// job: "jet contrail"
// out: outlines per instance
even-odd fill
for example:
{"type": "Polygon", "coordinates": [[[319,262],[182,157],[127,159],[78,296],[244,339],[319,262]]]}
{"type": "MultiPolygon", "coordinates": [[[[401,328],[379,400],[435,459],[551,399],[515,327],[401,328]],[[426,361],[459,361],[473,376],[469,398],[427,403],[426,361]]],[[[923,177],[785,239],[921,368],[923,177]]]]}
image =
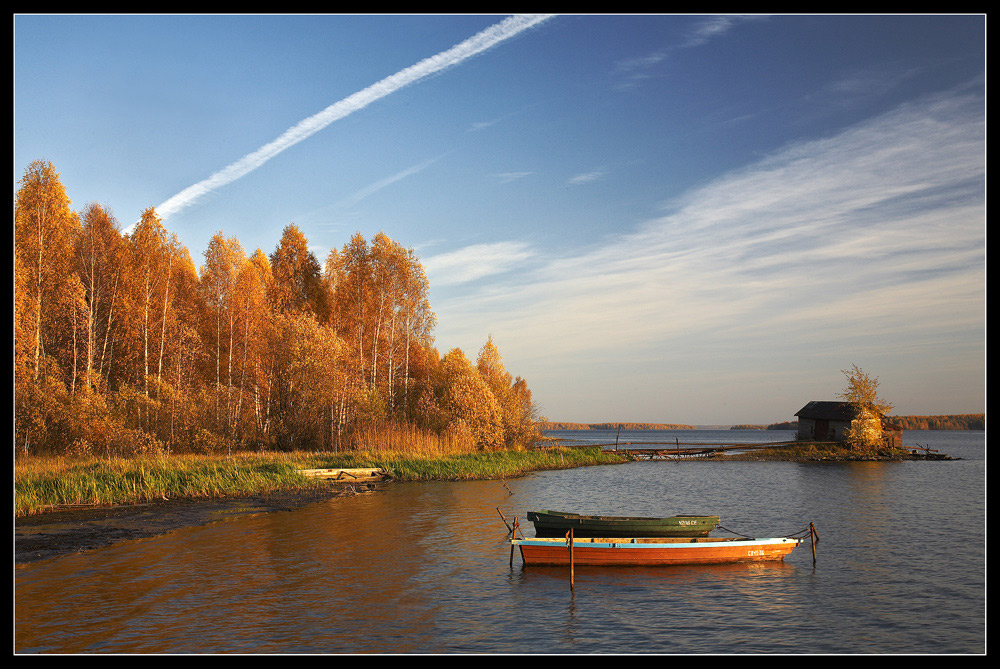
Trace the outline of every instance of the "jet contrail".
{"type": "Polygon", "coordinates": [[[336,121],[347,116],[400,89],[433,74],[460,63],[548,19],[550,15],[520,15],[510,17],[439,54],[429,57],[331,105],[322,111],[298,123],[276,139],[217,172],[206,179],[183,190],[154,209],[162,220],[193,204],[202,196],[244,176],[280,153],[336,121]]]}

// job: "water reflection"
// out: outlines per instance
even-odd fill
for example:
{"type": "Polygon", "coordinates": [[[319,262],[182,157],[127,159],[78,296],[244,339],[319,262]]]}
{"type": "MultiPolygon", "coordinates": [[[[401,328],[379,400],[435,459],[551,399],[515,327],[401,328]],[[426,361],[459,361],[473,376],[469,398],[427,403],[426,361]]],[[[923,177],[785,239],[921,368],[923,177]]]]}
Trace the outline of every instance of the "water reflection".
{"type": "MultiPolygon", "coordinates": [[[[683,587],[710,579],[722,587],[728,587],[763,577],[776,578],[792,576],[798,568],[783,561],[768,561],[770,562],[695,565],[635,566],[614,567],[590,565],[574,565],[575,583],[595,583],[625,589],[635,586],[645,589],[654,584],[666,587],[683,587]]],[[[569,567],[542,565],[521,565],[523,583],[530,585],[562,580],[569,589],[569,567]]],[[[516,557],[514,569],[519,569],[516,557]]]]}
{"type": "Polygon", "coordinates": [[[950,463],[861,463],[846,465],[779,463],[645,463],[545,472],[507,482],[483,482],[394,484],[388,491],[320,502],[299,510],[234,519],[78,555],[30,564],[15,571],[15,651],[20,652],[200,653],[204,652],[509,653],[982,652],[985,647],[985,480],[982,460],[950,463]],[[567,567],[523,567],[517,554],[511,568],[509,543],[496,507],[523,520],[525,509],[554,508],[643,515],[714,511],[733,529],[760,536],[782,536],[815,521],[821,537],[816,568],[807,542],[781,562],[673,567],[577,567],[572,591],[567,567]]]}

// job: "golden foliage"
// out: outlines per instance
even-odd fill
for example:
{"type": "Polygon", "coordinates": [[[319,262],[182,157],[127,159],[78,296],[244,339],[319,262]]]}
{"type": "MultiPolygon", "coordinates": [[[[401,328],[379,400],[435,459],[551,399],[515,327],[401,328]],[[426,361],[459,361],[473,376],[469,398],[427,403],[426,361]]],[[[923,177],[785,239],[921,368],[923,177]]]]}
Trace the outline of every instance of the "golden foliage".
{"type": "Polygon", "coordinates": [[[26,169],[15,199],[14,279],[15,453],[118,457],[166,453],[229,453],[236,449],[285,450],[401,449],[406,442],[431,452],[520,447],[537,438],[536,413],[526,382],[507,373],[491,336],[473,366],[458,348],[441,359],[433,344],[434,315],[429,306],[427,277],[416,254],[380,232],[369,242],[358,232],[340,249],[332,249],[322,269],[298,226],[288,225],[270,257],[258,248],[249,258],[237,239],[217,232],[204,253],[204,264],[197,269],[187,249],[165,227],[153,207],[145,209],[131,234],[123,234],[110,208],[91,203],[77,216],[51,163],[36,160],[26,169]]]}
{"type": "Polygon", "coordinates": [[[882,439],[882,417],[888,414],[894,407],[878,395],[879,381],[854,364],[851,370],[842,370],[848,382],[847,388],[838,396],[857,407],[857,414],[845,434],[847,443],[859,449],[871,449],[879,445],[882,439]]]}

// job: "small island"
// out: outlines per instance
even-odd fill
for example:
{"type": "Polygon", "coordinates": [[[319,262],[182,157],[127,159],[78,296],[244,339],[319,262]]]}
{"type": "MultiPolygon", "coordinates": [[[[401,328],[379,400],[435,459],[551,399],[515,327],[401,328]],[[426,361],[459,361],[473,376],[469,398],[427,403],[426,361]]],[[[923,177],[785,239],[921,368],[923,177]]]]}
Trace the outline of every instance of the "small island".
{"type": "MultiPolygon", "coordinates": [[[[682,443],[675,437],[673,442],[614,442],[614,451],[632,460],[663,459],[815,461],[820,460],[848,461],[867,460],[952,460],[950,456],[926,447],[903,445],[903,429],[985,429],[985,414],[967,414],[940,416],[891,416],[894,406],[878,395],[879,380],[854,364],[850,370],[842,370],[848,384],[837,401],[810,401],[795,414],[797,420],[766,425],[740,424],[730,426],[729,430],[782,430],[795,432],[794,440],[765,443],[708,443],[701,441],[682,443]]],[[[598,424],[546,422],[537,423],[539,430],[608,429],[690,429],[694,426],[665,426],[661,424],[597,423],[598,424]]],[[[560,441],[553,437],[544,437],[548,441],[560,441]]]]}

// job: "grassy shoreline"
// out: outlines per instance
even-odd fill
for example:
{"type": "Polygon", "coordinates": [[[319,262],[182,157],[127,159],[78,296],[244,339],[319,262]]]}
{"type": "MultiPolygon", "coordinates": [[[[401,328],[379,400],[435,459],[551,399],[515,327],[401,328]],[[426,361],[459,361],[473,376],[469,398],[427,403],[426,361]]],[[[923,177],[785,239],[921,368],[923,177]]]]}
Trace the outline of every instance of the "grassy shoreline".
{"type": "Polygon", "coordinates": [[[330,484],[299,474],[301,469],[382,467],[395,481],[464,480],[514,478],[535,471],[626,462],[622,456],[596,448],[566,448],[558,446],[541,450],[481,452],[433,456],[376,452],[326,453],[235,453],[227,455],[181,455],[126,459],[47,457],[23,458],[15,462],[15,515],[19,517],[42,513],[53,507],[69,505],[105,506],[142,503],[154,500],[184,498],[212,498],[307,490],[330,484]]]}
{"type": "MultiPolygon", "coordinates": [[[[357,451],[342,453],[293,452],[289,453],[239,453],[212,455],[180,455],[121,458],[28,457],[15,460],[15,517],[25,517],[68,506],[109,506],[135,504],[166,499],[207,499],[316,490],[330,486],[327,482],[300,474],[298,470],[336,468],[383,468],[394,481],[471,480],[493,480],[519,477],[537,471],[628,462],[627,456],[595,447],[570,447],[550,445],[543,449],[474,452],[430,455],[409,452],[357,451]]],[[[743,454],[721,454],[702,459],[718,460],[848,461],[855,460],[902,460],[915,458],[904,450],[858,453],[843,447],[807,444],[758,450],[743,454]]]]}

